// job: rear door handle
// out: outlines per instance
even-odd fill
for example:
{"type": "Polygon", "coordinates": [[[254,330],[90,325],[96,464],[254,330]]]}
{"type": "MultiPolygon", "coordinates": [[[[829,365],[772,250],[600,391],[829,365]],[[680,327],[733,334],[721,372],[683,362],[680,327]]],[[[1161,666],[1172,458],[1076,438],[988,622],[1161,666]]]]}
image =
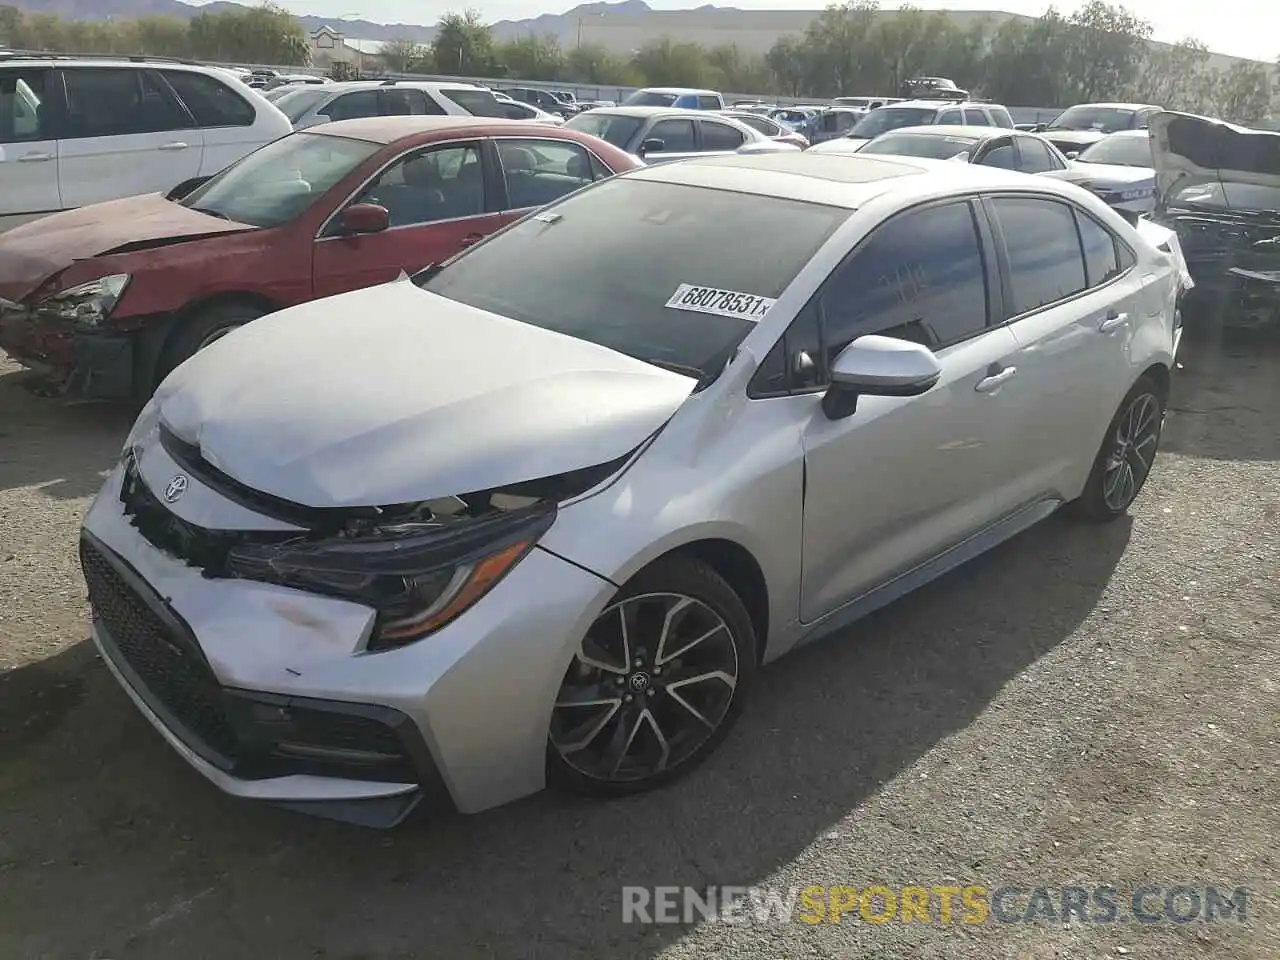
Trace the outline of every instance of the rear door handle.
{"type": "Polygon", "coordinates": [[[460,242],[460,246],[465,248],[473,245],[483,239],[484,235],[479,233],[473,233],[466,236],[464,236],[460,242]]]}
{"type": "Polygon", "coordinates": [[[18,162],[45,162],[55,159],[52,153],[31,152],[23,155],[18,158],[18,162]]]}
{"type": "Polygon", "coordinates": [[[158,149],[164,151],[178,151],[188,149],[189,144],[185,142],[177,141],[160,145],[158,149]]]}
{"type": "Polygon", "coordinates": [[[979,381],[975,386],[975,390],[980,393],[991,393],[1017,375],[1017,368],[1013,366],[1008,366],[1001,369],[997,372],[991,373],[979,381]]]}
{"type": "Polygon", "coordinates": [[[1112,311],[1099,325],[1098,330],[1102,333],[1108,333],[1124,325],[1128,322],[1128,314],[1112,311]]]}

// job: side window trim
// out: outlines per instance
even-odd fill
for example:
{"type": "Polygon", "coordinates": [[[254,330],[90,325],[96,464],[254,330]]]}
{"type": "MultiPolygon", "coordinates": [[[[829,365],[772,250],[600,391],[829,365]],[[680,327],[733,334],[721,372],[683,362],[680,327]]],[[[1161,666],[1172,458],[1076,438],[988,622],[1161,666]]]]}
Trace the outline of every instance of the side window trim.
{"type": "MultiPolygon", "coordinates": [[[[1021,199],[1049,203],[1057,203],[1065,207],[1072,213],[1081,265],[1085,268],[1085,255],[1078,219],[1080,215],[1088,216],[1087,212],[1064,198],[1039,194],[1010,191],[986,194],[981,198],[984,209],[995,239],[997,256],[1000,264],[1001,284],[1005,304],[1013,304],[1011,274],[1007,250],[1007,242],[989,202],[1004,199],[1021,199]]],[[[1008,325],[1071,302],[1085,296],[1127,275],[1136,265],[1136,255],[1135,263],[1126,268],[1109,282],[1095,286],[1091,286],[1019,314],[1010,316],[997,326],[1008,325]]],[[[1127,249],[1127,245],[1108,228],[1104,227],[1113,237],[1127,249]]],[[[1085,269],[1086,283],[1088,283],[1087,269],[1085,269]]],[[[1010,308],[1002,307],[1002,313],[1010,308]]]]}
{"type": "Polygon", "coordinates": [[[185,102],[159,70],[148,69],[143,72],[145,78],[150,78],[162,93],[170,98],[171,102],[188,120],[190,129],[202,129],[194,112],[185,102]]]}

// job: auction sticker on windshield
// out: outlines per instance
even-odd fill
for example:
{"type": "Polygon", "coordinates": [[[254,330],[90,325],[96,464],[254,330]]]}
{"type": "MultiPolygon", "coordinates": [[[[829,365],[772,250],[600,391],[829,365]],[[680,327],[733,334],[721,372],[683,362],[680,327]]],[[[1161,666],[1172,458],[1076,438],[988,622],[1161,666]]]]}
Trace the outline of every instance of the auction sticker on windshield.
{"type": "Polygon", "coordinates": [[[777,300],[730,290],[685,284],[680,284],[666,304],[666,308],[758,321],[765,316],[777,300]]]}

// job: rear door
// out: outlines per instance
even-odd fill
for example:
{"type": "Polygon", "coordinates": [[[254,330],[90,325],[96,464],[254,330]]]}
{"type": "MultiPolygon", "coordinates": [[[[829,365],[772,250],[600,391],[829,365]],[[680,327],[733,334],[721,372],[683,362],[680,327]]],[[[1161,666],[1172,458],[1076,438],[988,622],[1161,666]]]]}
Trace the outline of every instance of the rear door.
{"type": "Polygon", "coordinates": [[[735,127],[719,121],[708,119],[700,119],[695,122],[698,129],[698,150],[700,154],[733,154],[747,143],[747,135],[735,127]]]}
{"type": "Polygon", "coordinates": [[[371,117],[380,115],[382,108],[382,102],[377,89],[353,91],[339,95],[316,113],[325,120],[335,122],[344,120],[371,117]]]}
{"type": "Polygon", "coordinates": [[[204,146],[203,134],[189,110],[175,98],[169,86],[151,71],[126,67],[69,67],[60,70],[66,96],[66,119],[58,151],[58,172],[63,206],[70,208],[138,194],[165,192],[199,174],[204,146]]]}
{"type": "Polygon", "coordinates": [[[1034,136],[1022,135],[1014,138],[1019,156],[1019,170],[1027,173],[1038,174],[1062,171],[1066,169],[1065,164],[1040,140],[1034,136]]]}
{"type": "Polygon", "coordinates": [[[431,264],[444,261],[513,218],[501,212],[496,177],[479,140],[449,142],[408,151],[386,167],[344,205],[373,202],[388,209],[391,227],[383,233],[349,236],[341,231],[340,211],[322,228],[314,249],[313,270],[315,296],[319,298],[396,279],[403,272],[412,273],[431,264]]]}
{"type": "Polygon", "coordinates": [[[1060,200],[1034,196],[1000,196],[986,200],[997,240],[997,256],[1003,265],[1005,317],[1019,346],[1014,362],[1020,374],[1009,390],[1026,415],[1015,425],[1009,463],[999,491],[1005,502],[1016,506],[1046,496],[1072,496],[1103,439],[1103,431],[1130,385],[1127,347],[1139,325],[1143,282],[1134,268],[1136,259],[1125,243],[1083,210],[1060,200]]]}
{"type": "Polygon", "coordinates": [[[512,218],[552,202],[593,182],[602,166],[598,160],[594,163],[586,148],[575,141],[532,137],[501,137],[493,140],[503,184],[501,210],[512,218]]]}
{"type": "Polygon", "coordinates": [[[656,140],[661,142],[661,147],[644,154],[645,162],[649,164],[659,163],[688,158],[699,154],[693,119],[686,118],[669,118],[657,121],[643,137],[643,141],[656,140]]]}
{"type": "Polygon", "coordinates": [[[0,229],[4,229],[4,218],[20,216],[25,218],[62,209],[57,168],[58,144],[55,130],[61,114],[61,90],[54,71],[42,68],[0,68],[0,229]]]}
{"type": "Polygon", "coordinates": [[[228,84],[213,76],[192,71],[164,70],[157,72],[194,118],[202,134],[203,147],[199,175],[213,175],[263,144],[262,133],[255,128],[258,110],[228,84]]]}

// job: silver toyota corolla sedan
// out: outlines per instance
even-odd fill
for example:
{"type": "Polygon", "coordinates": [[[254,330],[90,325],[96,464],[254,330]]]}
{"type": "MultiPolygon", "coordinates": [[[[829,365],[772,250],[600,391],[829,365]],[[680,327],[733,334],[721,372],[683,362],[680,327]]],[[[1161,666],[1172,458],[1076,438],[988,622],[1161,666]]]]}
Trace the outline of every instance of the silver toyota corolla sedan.
{"type": "Polygon", "coordinates": [[[224,791],[371,825],[394,825],[415,806],[475,812],[553,785],[606,797],[650,788],[689,771],[722,740],[760,681],[759,667],[930,580],[1065,506],[1087,521],[1119,517],[1139,492],[1155,457],[1178,339],[1177,272],[1171,260],[1096,198],[1071,184],[945,161],[794,155],[706,158],[639,170],[583,189],[413,278],[276,312],[218,341],[173,372],[141,415],[85,522],[81,550],[99,648],[135,704],[183,757],[224,791]]]}

